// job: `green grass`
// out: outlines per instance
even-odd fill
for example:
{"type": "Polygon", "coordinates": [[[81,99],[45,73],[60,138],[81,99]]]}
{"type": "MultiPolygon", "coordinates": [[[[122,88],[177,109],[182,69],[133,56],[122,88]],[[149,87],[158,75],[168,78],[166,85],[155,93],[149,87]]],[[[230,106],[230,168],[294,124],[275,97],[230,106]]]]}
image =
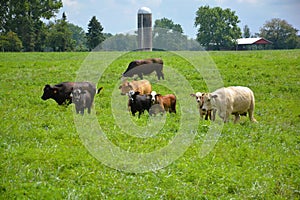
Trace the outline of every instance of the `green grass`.
{"type": "MultiPolygon", "coordinates": [[[[44,84],[54,84],[64,81],[74,81],[84,77],[79,69],[86,64],[93,69],[87,75],[97,80],[102,69],[97,63],[102,63],[106,67],[97,85],[105,88],[95,99],[94,115],[109,140],[115,145],[129,152],[147,153],[157,150],[171,142],[179,131],[184,105],[178,105],[178,114],[166,114],[166,122],[156,135],[146,138],[141,138],[127,134],[117,125],[111,108],[113,94],[120,83],[120,75],[131,60],[148,57],[162,57],[166,66],[180,74],[189,82],[194,91],[208,91],[210,87],[205,84],[215,77],[210,74],[199,74],[190,63],[176,54],[168,52],[133,52],[123,55],[119,52],[103,52],[99,54],[99,61],[95,60],[87,61],[88,53],[0,53],[0,114],[2,118],[0,125],[0,149],[1,153],[0,176],[0,199],[173,199],[300,199],[300,50],[286,51],[208,52],[218,69],[225,86],[236,85],[248,86],[254,91],[256,102],[255,117],[259,124],[250,123],[248,118],[242,116],[240,124],[227,123],[223,126],[222,132],[215,146],[209,154],[203,158],[199,156],[210,122],[204,121],[197,122],[198,133],[185,153],[169,165],[159,170],[142,173],[130,173],[108,167],[93,157],[85,147],[75,126],[76,120],[89,119],[90,116],[73,116],[74,105],[67,107],[59,106],[52,100],[42,101],[41,97],[44,84]],[[113,54],[121,56],[111,63],[108,58],[113,54]]],[[[169,74],[166,67],[166,80],[158,82],[155,75],[146,77],[152,84],[154,89],[164,94],[176,91],[182,84],[169,74]],[[168,88],[169,80],[176,88],[168,88]]],[[[136,126],[144,128],[150,118],[145,114],[140,119],[129,117],[130,121],[136,126]]],[[[196,62],[199,52],[183,52],[182,54],[190,56],[189,60],[196,62]]],[[[120,114],[126,111],[127,97],[119,95],[125,110],[120,109],[120,114]]],[[[206,70],[207,63],[199,63],[200,70],[206,70]]],[[[190,99],[190,91],[187,90],[186,98],[190,99]]],[[[192,98],[193,106],[196,111],[196,104],[192,98]]],[[[180,95],[179,102],[185,101],[180,95]]]]}

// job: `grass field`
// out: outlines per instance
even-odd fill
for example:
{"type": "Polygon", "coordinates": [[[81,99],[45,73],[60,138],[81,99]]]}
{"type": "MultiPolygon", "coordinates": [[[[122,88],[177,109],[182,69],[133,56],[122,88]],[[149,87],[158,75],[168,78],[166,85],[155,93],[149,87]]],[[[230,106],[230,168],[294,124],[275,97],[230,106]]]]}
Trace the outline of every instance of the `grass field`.
{"type": "MultiPolygon", "coordinates": [[[[179,135],[182,119],[187,115],[184,111],[184,103],[190,104],[196,111],[191,113],[198,118],[196,103],[189,95],[191,91],[186,89],[186,101],[180,92],[185,90],[184,84],[176,78],[184,78],[194,91],[207,91],[217,85],[209,84],[214,75],[197,72],[191,63],[174,53],[166,52],[133,52],[125,54],[118,52],[99,52],[99,59],[88,60],[90,53],[0,53],[0,114],[2,118],[0,125],[0,149],[1,153],[0,176],[0,199],[183,199],[300,199],[300,50],[285,51],[209,52],[209,57],[213,60],[223,82],[224,86],[239,85],[250,87],[254,92],[256,100],[255,117],[259,123],[250,123],[248,118],[242,117],[239,124],[227,123],[222,128],[222,132],[214,148],[204,157],[198,156],[211,121],[193,121],[187,126],[196,126],[197,132],[193,137],[184,154],[163,168],[142,173],[127,172],[119,168],[111,167],[95,158],[86,147],[84,135],[80,134],[77,126],[80,121],[95,117],[110,142],[127,152],[148,153],[159,149],[171,143],[175,136],[179,135]],[[120,105],[115,105],[112,95],[118,93],[117,88],[120,82],[120,75],[131,60],[146,57],[162,57],[166,67],[166,81],[157,81],[155,75],[144,77],[150,80],[155,90],[164,94],[176,91],[179,97],[178,114],[168,114],[157,121],[163,121],[151,127],[159,126],[159,132],[149,137],[137,137],[124,131],[127,122],[139,129],[146,130],[151,120],[146,113],[139,118],[129,116],[126,110],[126,96],[120,96],[120,105]],[[72,81],[84,79],[86,70],[92,81],[97,81],[97,87],[104,86],[103,91],[95,97],[95,105],[91,116],[74,116],[74,105],[60,107],[52,100],[44,101],[40,98],[45,84],[54,84],[64,81],[72,81]],[[116,118],[125,113],[129,121],[116,125],[116,118]],[[172,82],[175,88],[168,87],[168,81],[172,82]],[[180,73],[178,77],[168,72],[180,73]],[[112,63],[108,61],[116,57],[112,63]]],[[[197,52],[182,52],[192,60],[197,58],[197,52]]],[[[100,139],[95,144],[102,144],[100,139]]],[[[189,117],[183,122],[189,122],[189,117]]]]}

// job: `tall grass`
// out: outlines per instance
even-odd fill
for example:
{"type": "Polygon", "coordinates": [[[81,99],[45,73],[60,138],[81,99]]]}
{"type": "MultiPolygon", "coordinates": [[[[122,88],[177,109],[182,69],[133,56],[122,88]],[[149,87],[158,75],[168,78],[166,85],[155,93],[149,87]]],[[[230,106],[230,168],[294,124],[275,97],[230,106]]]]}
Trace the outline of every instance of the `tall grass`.
{"type": "MultiPolygon", "coordinates": [[[[89,54],[85,53],[0,53],[0,112],[2,119],[0,126],[0,144],[1,154],[0,175],[0,199],[57,199],[61,198],[70,199],[214,199],[300,199],[300,97],[300,50],[284,51],[210,52],[209,54],[215,63],[221,76],[225,86],[236,85],[249,86],[254,92],[256,100],[255,118],[260,122],[256,124],[250,123],[246,117],[242,117],[239,124],[228,123],[223,126],[222,133],[212,151],[205,158],[198,155],[211,122],[203,121],[197,122],[198,130],[192,143],[182,156],[169,165],[159,170],[143,173],[128,173],[108,167],[93,157],[85,147],[76,129],[73,115],[74,105],[67,107],[59,106],[52,100],[42,101],[41,97],[44,84],[54,84],[64,81],[75,81],[81,67],[89,54]]],[[[170,143],[176,134],[182,115],[180,104],[178,114],[168,114],[162,119],[167,121],[159,133],[150,138],[139,138],[126,134],[115,124],[112,109],[112,94],[119,83],[120,75],[131,60],[146,57],[162,57],[166,65],[183,75],[195,91],[209,91],[202,76],[185,60],[176,54],[168,52],[134,52],[122,55],[109,64],[98,83],[98,87],[103,86],[104,90],[95,98],[94,113],[98,122],[106,133],[107,138],[115,145],[128,151],[148,153],[170,143]]],[[[147,77],[153,84],[153,88],[162,93],[171,93],[171,89],[157,82],[155,74],[147,77]]],[[[139,119],[127,115],[137,126],[144,127],[150,118],[145,114],[139,119]]],[[[191,58],[199,54],[193,52],[188,52],[191,58]]],[[[120,96],[126,104],[126,97],[120,96]]],[[[192,102],[196,111],[196,102],[192,102]]],[[[187,92],[186,99],[191,98],[187,92]]]]}

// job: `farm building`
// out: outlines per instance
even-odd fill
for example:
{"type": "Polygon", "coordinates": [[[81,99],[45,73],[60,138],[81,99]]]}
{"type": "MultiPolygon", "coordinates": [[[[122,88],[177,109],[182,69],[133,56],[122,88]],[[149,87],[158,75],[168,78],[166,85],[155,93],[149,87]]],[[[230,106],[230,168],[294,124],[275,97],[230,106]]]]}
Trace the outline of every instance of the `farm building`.
{"type": "Polygon", "coordinates": [[[237,50],[250,50],[265,49],[267,45],[273,44],[272,43],[272,42],[266,39],[262,38],[239,38],[241,39],[237,39],[237,50]]]}

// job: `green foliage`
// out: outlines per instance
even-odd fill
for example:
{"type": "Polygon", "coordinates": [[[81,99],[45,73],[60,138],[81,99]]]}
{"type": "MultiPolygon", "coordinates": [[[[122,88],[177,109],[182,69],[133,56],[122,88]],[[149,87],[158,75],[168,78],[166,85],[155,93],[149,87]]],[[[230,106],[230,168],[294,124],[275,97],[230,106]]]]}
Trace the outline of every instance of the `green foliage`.
{"type": "Polygon", "coordinates": [[[10,0],[8,1],[1,1],[1,10],[0,14],[1,22],[1,32],[6,32],[10,31],[15,32],[22,41],[23,46],[25,51],[35,51],[41,49],[39,42],[43,34],[41,33],[43,24],[42,20],[44,19],[49,20],[62,6],[61,0],[44,0],[28,1],[10,0]]]}
{"type": "Polygon", "coordinates": [[[101,45],[104,50],[125,51],[129,51],[138,49],[137,38],[137,36],[136,35],[128,34],[117,34],[113,36],[109,36],[101,45]]]}
{"type": "Polygon", "coordinates": [[[102,32],[103,30],[103,28],[99,21],[97,20],[95,16],[93,16],[88,25],[88,32],[86,33],[87,41],[87,45],[90,50],[94,49],[96,47],[101,44],[104,40],[105,38],[102,32]]]}
{"type": "MultiPolygon", "coordinates": [[[[242,85],[250,87],[254,92],[256,99],[255,117],[260,122],[254,125],[244,116],[239,124],[228,123],[224,125],[221,136],[213,150],[204,158],[198,157],[210,121],[199,121],[198,133],[193,143],[181,157],[169,166],[160,170],[141,174],[126,173],[107,167],[94,158],[86,149],[75,128],[73,115],[74,105],[67,107],[59,106],[52,100],[42,101],[40,97],[45,84],[54,84],[63,81],[74,81],[82,63],[89,53],[0,53],[0,114],[2,118],[0,125],[0,148],[1,154],[0,177],[0,199],[174,199],[300,199],[300,144],[299,80],[300,66],[299,50],[286,51],[210,52],[210,55],[216,64],[226,86],[233,85],[242,85]]],[[[111,93],[130,60],[148,57],[162,57],[165,65],[177,70],[190,82],[195,91],[207,91],[206,85],[201,75],[185,60],[170,52],[132,52],[121,56],[112,63],[107,63],[108,67],[98,83],[98,87],[103,86],[104,90],[95,97],[95,105],[93,109],[97,116],[99,123],[107,133],[107,138],[117,145],[125,149],[131,148],[138,152],[148,152],[162,147],[171,141],[179,122],[180,115],[167,114],[168,122],[162,132],[151,138],[138,138],[122,133],[114,123],[111,108],[111,93]]],[[[146,77],[152,82],[154,89],[163,93],[172,92],[158,84],[155,74],[146,77]]],[[[129,118],[142,126],[146,123],[148,117],[145,113],[140,120],[134,117],[129,118]]],[[[120,52],[99,52],[100,58],[104,60],[112,54],[120,55],[120,52]]],[[[191,58],[198,52],[188,52],[191,58]]],[[[169,75],[165,74],[167,82],[169,75]]],[[[186,98],[192,98],[187,94],[186,98]]]]}
{"type": "Polygon", "coordinates": [[[218,49],[216,50],[225,49],[231,49],[235,46],[234,41],[242,36],[241,31],[237,24],[240,22],[234,11],[229,10],[231,9],[223,9],[219,7],[210,8],[209,6],[202,6],[196,11],[195,26],[198,27],[197,39],[200,44],[204,46],[208,49],[218,49]]]}
{"type": "Polygon", "coordinates": [[[166,18],[161,18],[163,19],[159,19],[155,20],[154,29],[156,28],[160,28],[169,30],[173,30],[174,31],[182,34],[183,32],[183,30],[180,24],[173,24],[175,23],[171,20],[166,18]]]}
{"type": "Polygon", "coordinates": [[[67,51],[71,51],[73,50],[75,45],[75,41],[72,38],[72,33],[69,28],[68,24],[66,20],[66,16],[64,12],[61,20],[57,20],[55,24],[50,24],[49,33],[47,38],[48,40],[48,46],[52,48],[53,51],[57,51],[62,52],[67,51]]]}
{"type": "Polygon", "coordinates": [[[78,51],[87,51],[86,42],[85,32],[84,32],[83,28],[82,28],[71,23],[69,23],[67,24],[68,28],[72,34],[72,39],[76,42],[75,46],[75,50],[78,51]]]}
{"type": "Polygon", "coordinates": [[[250,31],[250,27],[249,29],[248,25],[245,25],[243,31],[243,37],[246,38],[250,38],[251,34],[250,31]]]}
{"type": "Polygon", "coordinates": [[[294,28],[284,20],[282,20],[278,18],[274,18],[271,20],[266,22],[262,28],[260,30],[260,36],[265,38],[273,42],[274,49],[292,49],[296,48],[299,44],[299,39],[297,35],[298,30],[294,28]]]}
{"type": "Polygon", "coordinates": [[[18,38],[17,34],[11,31],[10,31],[6,34],[0,35],[0,47],[1,51],[21,51],[22,47],[22,43],[20,39],[18,38]]]}
{"type": "Polygon", "coordinates": [[[176,24],[171,20],[166,18],[162,18],[155,21],[154,27],[153,30],[153,47],[157,49],[170,50],[168,51],[187,50],[200,50],[200,48],[196,41],[192,39],[188,39],[188,37],[187,36],[183,34],[183,30],[180,24],[176,24]]]}

